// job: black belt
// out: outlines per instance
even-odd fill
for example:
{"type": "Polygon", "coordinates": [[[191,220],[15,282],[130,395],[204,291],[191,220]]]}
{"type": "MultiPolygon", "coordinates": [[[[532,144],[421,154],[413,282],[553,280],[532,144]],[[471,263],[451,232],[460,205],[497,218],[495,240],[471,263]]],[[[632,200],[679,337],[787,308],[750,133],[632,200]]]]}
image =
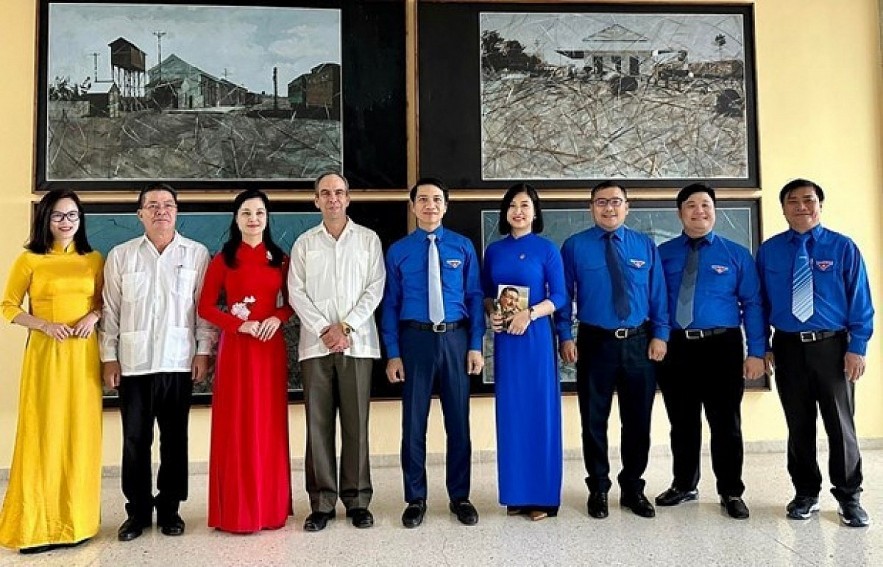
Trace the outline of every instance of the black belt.
{"type": "Polygon", "coordinates": [[[647,323],[636,327],[626,328],[608,329],[592,325],[581,323],[580,327],[585,329],[587,332],[600,335],[606,338],[612,338],[622,340],[645,334],[647,331],[647,323]]]}
{"type": "Polygon", "coordinates": [[[822,331],[787,332],[776,330],[776,335],[780,335],[784,338],[798,341],[802,343],[811,343],[846,334],[846,330],[832,331],[828,330],[822,331]]]}
{"type": "Polygon", "coordinates": [[[401,324],[407,327],[424,331],[432,331],[436,333],[443,333],[455,330],[459,328],[466,327],[468,321],[466,318],[458,321],[449,323],[441,323],[437,324],[431,323],[425,323],[413,320],[402,320],[401,324]]]}
{"type": "Polygon", "coordinates": [[[687,340],[697,340],[719,335],[721,335],[735,329],[736,328],[719,327],[721,328],[703,329],[687,329],[685,330],[673,329],[671,334],[679,336],[687,340]]]}

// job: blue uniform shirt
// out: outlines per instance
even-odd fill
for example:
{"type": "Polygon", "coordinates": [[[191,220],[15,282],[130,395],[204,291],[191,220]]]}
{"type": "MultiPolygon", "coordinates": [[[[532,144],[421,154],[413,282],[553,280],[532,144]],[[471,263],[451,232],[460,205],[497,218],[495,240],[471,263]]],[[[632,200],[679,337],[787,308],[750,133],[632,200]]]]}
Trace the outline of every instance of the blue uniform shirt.
{"type": "Polygon", "coordinates": [[[564,266],[565,283],[569,298],[555,316],[557,330],[561,340],[572,340],[572,302],[574,295],[577,306],[577,317],[580,322],[608,329],[638,326],[650,319],[653,337],[668,341],[670,330],[665,283],[656,246],[651,239],[643,234],[623,226],[617,229],[613,237],[622,254],[626,283],[631,288],[630,315],[626,320],[620,320],[615,312],[612,296],[612,284],[605,258],[605,230],[596,226],[568,237],[562,247],[562,258],[564,266]]]}
{"type": "Polygon", "coordinates": [[[792,313],[791,306],[793,261],[797,250],[797,233],[791,229],[772,237],[762,244],[757,255],[757,265],[761,280],[767,333],[770,326],[785,332],[832,330],[847,330],[849,334],[849,352],[865,356],[868,342],[872,334],[874,312],[866,269],[860,252],[854,242],[846,236],[818,225],[812,229],[807,246],[812,265],[814,314],[805,322],[800,322],[792,313]]]}
{"type": "MultiPolygon", "coordinates": [[[[723,327],[738,327],[744,324],[748,356],[763,357],[766,349],[766,342],[759,279],[753,257],[748,249],[711,232],[704,237],[705,242],[698,246],[698,267],[694,297],[694,318],[689,329],[709,329],[723,327]]],[[[660,245],[659,250],[668,291],[668,302],[672,328],[681,329],[675,318],[679,293],[688,255],[691,249],[689,236],[684,234],[660,245]]]]}
{"type": "MultiPolygon", "coordinates": [[[[389,359],[400,357],[399,340],[399,320],[412,320],[425,323],[429,322],[427,261],[429,244],[427,231],[417,228],[413,233],[394,243],[388,251],[386,260],[387,278],[382,308],[381,333],[389,359]]],[[[445,313],[445,322],[454,322],[469,318],[469,349],[481,351],[485,325],[482,289],[480,285],[480,265],[473,245],[470,240],[452,231],[440,227],[434,231],[441,261],[442,289],[445,313]]]]}

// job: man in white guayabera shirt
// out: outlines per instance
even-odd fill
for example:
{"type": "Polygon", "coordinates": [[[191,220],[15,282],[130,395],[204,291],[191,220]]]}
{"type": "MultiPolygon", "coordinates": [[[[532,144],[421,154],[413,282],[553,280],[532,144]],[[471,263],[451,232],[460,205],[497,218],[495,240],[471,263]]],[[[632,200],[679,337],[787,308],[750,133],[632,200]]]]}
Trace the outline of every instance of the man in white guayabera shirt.
{"type": "Polygon", "coordinates": [[[379,338],[373,314],[383,295],[385,271],[380,240],[375,232],[353,222],[346,213],[350,200],[347,179],[336,173],[326,173],[317,178],[315,185],[315,204],[322,214],[322,223],[299,236],[292,249],[288,281],[289,299],[300,320],[299,360],[302,368],[307,430],[305,465],[306,488],[310,499],[311,512],[304,524],[305,531],[320,531],[334,518],[336,501],[340,498],[353,525],[358,528],[370,528],[375,521],[368,508],[373,492],[370,474],[368,435],[368,421],[373,359],[380,358],[379,338]],[[342,432],[339,481],[335,445],[337,412],[339,412],[342,432]]]}
{"type": "Polygon", "coordinates": [[[108,254],[104,272],[103,315],[100,349],[105,386],[118,390],[123,430],[122,483],[128,517],[118,530],[119,541],[132,541],[152,524],[153,508],[157,513],[157,524],[165,536],[183,535],[185,525],[178,512],[180,502],[187,499],[188,475],[188,425],[192,383],[204,380],[216,331],[209,323],[197,317],[196,308],[204,274],[210,259],[207,247],[176,233],[177,193],[168,184],[153,184],[142,190],[139,196],[137,214],[145,229],[144,235],[116,246],[108,254]],[[160,463],[157,481],[158,495],[153,495],[151,457],[154,421],[158,424],[160,433],[160,463]]]}

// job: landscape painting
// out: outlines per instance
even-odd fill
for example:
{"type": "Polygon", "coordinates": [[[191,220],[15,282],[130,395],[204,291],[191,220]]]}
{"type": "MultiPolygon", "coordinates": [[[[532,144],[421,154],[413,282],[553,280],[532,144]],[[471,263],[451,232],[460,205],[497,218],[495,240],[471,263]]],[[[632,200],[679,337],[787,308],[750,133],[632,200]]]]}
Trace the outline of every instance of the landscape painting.
{"type": "Polygon", "coordinates": [[[341,94],[341,14],[339,9],[163,4],[131,4],[43,2],[45,19],[41,27],[41,107],[37,173],[38,185],[54,182],[114,181],[114,188],[130,188],[124,183],[163,179],[187,188],[187,182],[296,181],[312,180],[323,171],[343,169],[341,94]]]}
{"type": "Polygon", "coordinates": [[[606,6],[604,10],[573,13],[484,11],[479,14],[480,51],[481,177],[482,181],[539,179],[550,180],[622,179],[650,181],[661,186],[675,185],[689,179],[734,180],[734,186],[756,183],[757,175],[751,11],[742,6],[717,9],[666,7],[606,6]]]}

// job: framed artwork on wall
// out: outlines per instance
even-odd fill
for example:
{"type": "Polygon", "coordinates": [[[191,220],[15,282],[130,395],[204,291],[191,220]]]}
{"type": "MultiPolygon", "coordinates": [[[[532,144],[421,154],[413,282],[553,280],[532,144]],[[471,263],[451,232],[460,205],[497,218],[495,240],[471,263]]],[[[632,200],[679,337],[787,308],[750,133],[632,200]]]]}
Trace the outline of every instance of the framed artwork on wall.
{"type": "Polygon", "coordinates": [[[250,184],[266,189],[309,189],[314,178],[326,170],[343,171],[355,188],[400,188],[406,185],[404,12],[401,3],[390,0],[267,2],[80,2],[40,0],[36,168],[37,192],[60,186],[89,191],[138,189],[148,181],[166,181],[183,191],[240,188],[250,184]]]}
{"type": "MultiPolygon", "coordinates": [[[[487,245],[503,237],[498,233],[499,201],[451,201],[445,220],[446,226],[469,237],[481,257],[487,245]]],[[[717,233],[746,247],[754,253],[760,244],[760,231],[759,200],[750,199],[730,200],[719,199],[716,207],[717,219],[715,229],[717,233]]],[[[675,203],[671,201],[631,201],[626,225],[651,237],[657,245],[681,234],[682,226],[677,216],[675,203]]],[[[560,247],[569,236],[591,227],[593,223],[586,201],[560,201],[544,200],[542,204],[545,229],[543,236],[550,239],[560,247]]],[[[493,389],[493,334],[488,330],[484,343],[485,368],[482,376],[473,382],[473,391],[480,393],[491,393],[493,389]]],[[[563,363],[559,361],[559,372],[563,392],[576,392],[576,365],[563,363]]],[[[760,379],[746,382],[746,388],[753,390],[770,390],[770,378],[765,376],[760,379]]],[[[576,334],[576,323],[574,323],[574,337],[576,334]]]]}
{"type": "MultiPolygon", "coordinates": [[[[87,234],[91,245],[105,257],[111,248],[130,239],[143,235],[144,229],[135,212],[134,198],[131,204],[107,204],[85,203],[87,234]]],[[[202,203],[180,202],[176,229],[181,234],[205,244],[212,255],[216,254],[226,240],[231,218],[230,203],[202,203]]],[[[373,229],[380,237],[384,250],[393,242],[406,234],[407,212],[405,202],[351,202],[347,211],[353,221],[373,229]]],[[[321,215],[311,202],[274,203],[270,223],[274,239],[287,253],[299,235],[321,222],[321,215]]],[[[281,327],[287,344],[289,368],[289,401],[302,401],[302,381],[298,363],[297,349],[300,323],[296,315],[281,327]]],[[[379,399],[400,397],[398,390],[388,383],[385,374],[385,360],[375,362],[372,390],[372,397],[379,399]]],[[[194,404],[210,404],[213,379],[213,371],[207,379],[194,387],[194,404]]],[[[105,406],[115,406],[118,399],[115,391],[109,390],[105,392],[105,406]]]]}
{"type": "Polygon", "coordinates": [[[441,176],[457,188],[503,188],[515,180],[539,180],[552,188],[571,188],[613,178],[634,187],[661,188],[680,187],[694,180],[707,180],[722,188],[755,188],[759,186],[753,23],[752,5],[688,4],[644,4],[449,2],[427,2],[418,6],[420,153],[420,174],[441,176]]]}

